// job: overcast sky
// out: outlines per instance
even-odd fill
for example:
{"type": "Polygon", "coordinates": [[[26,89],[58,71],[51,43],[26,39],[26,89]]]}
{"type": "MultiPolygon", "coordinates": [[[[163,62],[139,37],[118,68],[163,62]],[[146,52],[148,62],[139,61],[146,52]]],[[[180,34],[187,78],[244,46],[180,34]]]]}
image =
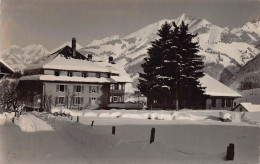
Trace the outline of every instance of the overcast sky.
{"type": "Polygon", "coordinates": [[[199,18],[203,18],[219,26],[224,26],[235,27],[240,26],[249,21],[255,19],[260,19],[260,4],[259,0],[2,0],[1,9],[1,47],[3,49],[15,44],[22,47],[31,44],[41,44],[49,50],[51,50],[65,42],[70,40],[74,35],[77,39],[78,43],[84,46],[96,39],[101,39],[108,36],[117,35],[122,37],[150,24],[163,19],[174,19],[178,17],[183,13],[199,18]]]}

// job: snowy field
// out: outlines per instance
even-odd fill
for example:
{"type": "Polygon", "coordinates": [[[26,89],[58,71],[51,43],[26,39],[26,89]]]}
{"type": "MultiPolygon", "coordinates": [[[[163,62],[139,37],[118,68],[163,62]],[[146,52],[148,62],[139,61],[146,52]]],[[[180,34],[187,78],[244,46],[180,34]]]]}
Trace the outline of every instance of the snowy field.
{"type": "Polygon", "coordinates": [[[232,122],[220,122],[218,119],[219,111],[181,111],[177,112],[169,111],[151,111],[103,110],[97,111],[86,111],[73,113],[73,115],[83,114],[79,118],[79,123],[76,122],[76,117],[71,118],[59,116],[55,116],[45,113],[26,113],[15,119],[15,123],[11,123],[12,114],[5,113],[0,116],[0,163],[7,164],[19,163],[38,164],[70,164],[74,163],[109,164],[159,164],[186,163],[190,164],[203,163],[208,164],[212,163],[217,164],[226,163],[245,164],[254,164],[259,163],[259,129],[256,124],[251,124],[243,120],[245,116],[249,120],[260,121],[259,117],[260,113],[248,113],[239,120],[240,113],[230,112],[234,121],[232,122]],[[235,143],[235,157],[234,161],[224,161],[226,149],[229,143],[235,143]],[[151,128],[155,127],[155,142],[151,144],[149,143],[151,128]],[[116,126],[116,135],[111,135],[112,126],[116,126]],[[90,126],[94,120],[94,127],[90,126]]]}

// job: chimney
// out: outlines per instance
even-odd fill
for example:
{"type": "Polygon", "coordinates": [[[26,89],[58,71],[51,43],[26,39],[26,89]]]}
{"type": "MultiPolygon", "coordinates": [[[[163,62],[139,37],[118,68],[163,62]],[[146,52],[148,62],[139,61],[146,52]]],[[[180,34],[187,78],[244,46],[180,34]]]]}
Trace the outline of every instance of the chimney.
{"type": "Polygon", "coordinates": [[[88,54],[87,60],[90,61],[92,61],[92,54],[88,54]]]}
{"type": "Polygon", "coordinates": [[[109,56],[109,63],[115,63],[113,61],[113,57],[111,56],[109,56]]]}
{"type": "Polygon", "coordinates": [[[76,57],[76,38],[73,37],[72,40],[72,56],[75,57],[76,57]]]}

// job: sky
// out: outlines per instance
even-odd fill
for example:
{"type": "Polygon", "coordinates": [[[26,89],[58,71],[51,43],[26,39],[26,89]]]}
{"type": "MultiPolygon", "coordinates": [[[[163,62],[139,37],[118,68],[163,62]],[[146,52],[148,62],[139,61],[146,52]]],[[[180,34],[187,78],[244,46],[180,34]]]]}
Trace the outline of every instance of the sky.
{"type": "Polygon", "coordinates": [[[219,26],[238,27],[249,21],[260,20],[260,0],[1,0],[1,34],[0,38],[2,50],[9,47],[14,44],[23,47],[32,44],[40,44],[49,50],[51,50],[61,45],[65,42],[70,41],[72,37],[76,37],[79,44],[85,46],[94,40],[116,35],[123,37],[148,25],[163,19],[173,19],[177,18],[183,13],[198,18],[206,19],[212,23],[219,26]]]}

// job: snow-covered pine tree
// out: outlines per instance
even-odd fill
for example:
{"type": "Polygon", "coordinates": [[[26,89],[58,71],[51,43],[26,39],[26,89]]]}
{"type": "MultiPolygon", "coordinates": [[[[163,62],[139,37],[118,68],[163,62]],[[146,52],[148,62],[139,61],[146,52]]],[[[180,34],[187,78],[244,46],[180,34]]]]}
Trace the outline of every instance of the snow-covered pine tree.
{"type": "MultiPolygon", "coordinates": [[[[148,49],[148,57],[144,59],[146,61],[140,66],[144,69],[143,70],[144,73],[139,73],[140,78],[139,79],[138,89],[142,92],[141,93],[148,97],[153,97],[157,100],[162,101],[162,95],[160,95],[165,93],[165,89],[167,92],[167,88],[161,89],[166,86],[164,86],[164,80],[162,67],[163,57],[167,52],[169,48],[169,44],[168,43],[170,39],[171,24],[165,22],[162,26],[160,30],[159,29],[157,35],[158,33],[159,38],[154,41],[151,42],[152,46],[152,47],[148,49]]],[[[151,99],[148,100],[152,101],[151,99]]]]}
{"type": "MultiPolygon", "coordinates": [[[[197,54],[199,50],[198,42],[193,42],[193,39],[197,36],[188,32],[188,23],[186,26],[183,21],[179,27],[179,32],[177,35],[177,41],[178,53],[176,53],[182,55],[181,60],[181,67],[180,82],[178,88],[179,98],[181,107],[191,107],[196,108],[200,107],[202,101],[202,97],[204,92],[204,88],[203,88],[198,80],[204,76],[203,70],[204,66],[204,64],[201,57],[197,54]]],[[[174,22],[173,25],[176,28],[178,28],[174,22]]]]}

